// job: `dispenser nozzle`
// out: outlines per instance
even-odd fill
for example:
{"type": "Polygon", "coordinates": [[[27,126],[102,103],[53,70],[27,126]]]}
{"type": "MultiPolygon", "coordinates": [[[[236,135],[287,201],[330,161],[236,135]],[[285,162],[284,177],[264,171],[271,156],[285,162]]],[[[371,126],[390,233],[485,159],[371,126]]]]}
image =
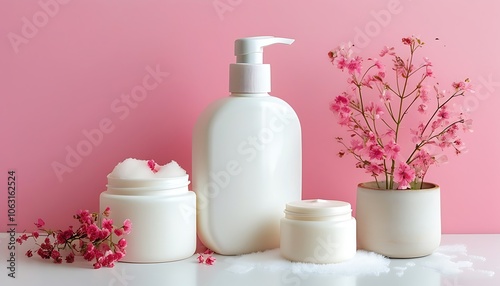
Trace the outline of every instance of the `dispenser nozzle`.
{"type": "Polygon", "coordinates": [[[250,37],[238,39],[235,42],[235,56],[237,57],[236,62],[238,63],[263,64],[263,47],[278,43],[283,44],[287,44],[289,45],[293,43],[294,39],[274,37],[272,36],[260,36],[258,37],[250,37]]]}

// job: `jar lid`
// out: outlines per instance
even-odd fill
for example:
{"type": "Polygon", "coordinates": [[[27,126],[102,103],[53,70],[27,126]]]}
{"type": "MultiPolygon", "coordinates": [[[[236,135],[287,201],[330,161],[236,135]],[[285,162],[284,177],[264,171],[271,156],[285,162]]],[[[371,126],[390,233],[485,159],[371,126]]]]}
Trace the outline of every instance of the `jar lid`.
{"type": "Polygon", "coordinates": [[[176,177],[144,179],[127,179],[117,178],[109,175],[107,176],[108,182],[107,186],[111,187],[120,188],[143,188],[145,187],[161,189],[167,189],[183,187],[189,185],[189,177],[187,174],[182,176],[176,177]]]}
{"type": "Polygon", "coordinates": [[[350,214],[352,210],[350,204],[346,202],[334,200],[313,199],[309,200],[306,200],[291,202],[286,205],[285,214],[295,216],[293,217],[298,217],[307,218],[305,217],[314,218],[327,217],[343,215],[350,214]]]}

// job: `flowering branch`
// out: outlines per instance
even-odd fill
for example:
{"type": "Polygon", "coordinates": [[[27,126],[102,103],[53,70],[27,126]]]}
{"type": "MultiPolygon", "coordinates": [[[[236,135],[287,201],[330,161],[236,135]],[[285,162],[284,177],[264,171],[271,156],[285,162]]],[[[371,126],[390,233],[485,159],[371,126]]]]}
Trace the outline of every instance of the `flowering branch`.
{"type": "MultiPolygon", "coordinates": [[[[34,252],[44,259],[51,259],[56,263],[62,263],[63,257],[60,251],[65,251],[68,253],[65,257],[66,263],[73,263],[76,255],[82,255],[85,260],[90,261],[95,260],[93,267],[97,269],[103,266],[108,267],[114,267],[114,262],[118,261],[125,256],[127,243],[124,238],[120,238],[116,244],[113,240],[114,236],[120,237],[131,232],[131,223],[128,219],[123,222],[123,225],[117,228],[113,226],[113,221],[109,217],[110,209],[108,206],[102,214],[101,228],[96,225],[100,216],[96,213],[91,213],[87,210],[80,210],[73,217],[78,220],[81,225],[76,231],[71,225],[66,231],[58,230],[56,231],[44,228],[45,223],[40,217],[35,224],[38,229],[29,235],[24,233],[15,240],[20,244],[32,237],[39,249],[34,252]],[[43,238],[43,242],[39,243],[38,238],[43,238]]],[[[26,251],[26,256],[33,257],[33,250],[26,251]]]]}
{"type": "Polygon", "coordinates": [[[410,129],[414,148],[406,158],[402,158],[400,141],[401,137],[402,122],[415,107],[420,114],[426,114],[430,99],[429,88],[423,83],[433,76],[432,64],[428,58],[424,58],[421,64],[416,65],[415,52],[425,44],[419,39],[414,37],[402,38],[403,45],[409,46],[409,54],[407,60],[397,55],[394,48],[385,47],[380,53],[380,57],[388,56],[392,58],[392,68],[395,78],[395,89],[386,78],[385,67],[379,59],[367,58],[373,63],[362,73],[363,58],[353,55],[352,45],[341,46],[328,53],[331,63],[342,71],[346,71],[349,75],[348,81],[351,92],[343,92],[331,103],[330,108],[338,117],[338,123],[347,129],[352,139],[349,145],[340,136],[336,140],[343,145],[346,151],[339,152],[339,156],[343,156],[346,152],[352,154],[357,161],[356,167],[364,169],[379,182],[378,177],[383,175],[386,189],[394,189],[421,188],[424,177],[429,167],[440,162],[436,154],[431,154],[430,146],[437,146],[443,151],[448,148],[454,148],[456,155],[460,153],[464,146],[457,133],[461,126],[463,130],[470,130],[471,120],[465,118],[464,112],[453,112],[447,107],[451,100],[472,90],[468,79],[452,84],[454,92],[448,97],[449,91],[439,90],[435,87],[436,107],[431,116],[419,124],[416,130],[410,129]],[[366,90],[375,90],[382,105],[368,98],[366,90]]]}

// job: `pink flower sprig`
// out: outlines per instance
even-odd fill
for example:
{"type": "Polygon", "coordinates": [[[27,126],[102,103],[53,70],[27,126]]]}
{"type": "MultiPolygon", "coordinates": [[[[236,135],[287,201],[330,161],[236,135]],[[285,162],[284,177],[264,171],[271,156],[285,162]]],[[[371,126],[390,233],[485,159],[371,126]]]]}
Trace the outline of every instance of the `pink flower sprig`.
{"type": "Polygon", "coordinates": [[[350,142],[346,142],[341,136],[335,139],[346,148],[338,153],[341,158],[347,153],[353,155],[356,160],[356,167],[365,170],[379,183],[379,175],[386,184],[378,187],[388,189],[414,189],[421,188],[426,174],[430,166],[444,162],[447,158],[442,153],[449,148],[459,155],[464,149],[464,143],[459,137],[459,131],[471,131],[471,121],[463,110],[453,110],[449,106],[452,101],[468,92],[473,92],[469,79],[452,83],[450,91],[439,88],[439,83],[434,83],[433,89],[426,82],[434,77],[432,61],[425,57],[419,63],[414,53],[424,46],[424,42],[414,36],[402,38],[402,44],[410,49],[407,58],[398,55],[393,47],[386,47],[378,54],[380,58],[389,59],[394,76],[387,76],[386,66],[381,59],[369,58],[365,61],[359,56],[354,55],[351,44],[339,46],[328,53],[331,63],[337,68],[348,73],[348,89],[336,96],[330,105],[331,111],[337,115],[339,124],[348,130],[350,142]],[[408,128],[406,134],[403,134],[403,120],[408,117],[411,110],[416,110],[421,119],[416,128],[408,128]],[[411,138],[410,144],[402,144],[402,138],[411,138]],[[403,150],[406,145],[412,146],[409,150],[403,150]],[[362,68],[367,61],[367,69],[362,68]],[[430,101],[434,97],[435,103],[430,101]],[[433,90],[434,96],[430,95],[433,90]]]}
{"type": "Polygon", "coordinates": [[[31,249],[26,252],[26,256],[32,257],[34,252],[44,259],[52,259],[54,263],[63,263],[63,251],[67,253],[64,258],[67,263],[73,263],[76,255],[82,255],[85,260],[90,261],[96,261],[93,264],[94,269],[98,269],[102,267],[113,267],[115,262],[123,258],[126,253],[127,242],[122,236],[131,232],[131,223],[128,219],[124,221],[122,226],[118,227],[114,227],[112,219],[109,218],[110,212],[109,206],[102,214],[101,228],[97,224],[100,215],[96,213],[91,213],[87,210],[79,210],[73,217],[81,224],[76,230],[71,226],[65,230],[53,230],[44,228],[45,222],[39,218],[35,224],[38,229],[30,234],[23,234],[16,239],[17,243],[21,244],[30,238],[34,239],[38,249],[34,250],[31,249]],[[120,238],[115,244],[114,237],[120,238]],[[42,243],[37,240],[44,238],[42,243]]]}
{"type": "Polygon", "coordinates": [[[211,255],[215,253],[212,250],[208,249],[207,249],[202,253],[198,253],[198,258],[197,256],[198,263],[202,264],[211,265],[215,264],[216,258],[211,255]]]}

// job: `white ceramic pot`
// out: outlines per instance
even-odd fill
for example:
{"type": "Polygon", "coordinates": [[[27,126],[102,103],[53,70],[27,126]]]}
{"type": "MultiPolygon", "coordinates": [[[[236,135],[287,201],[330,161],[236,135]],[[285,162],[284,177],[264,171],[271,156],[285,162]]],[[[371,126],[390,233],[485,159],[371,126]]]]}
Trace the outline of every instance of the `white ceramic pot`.
{"type": "Polygon", "coordinates": [[[392,190],[378,189],[375,182],[358,184],[357,195],[356,215],[357,225],[357,244],[358,248],[378,253],[393,258],[408,258],[425,256],[430,254],[440,245],[441,235],[440,187],[431,183],[424,183],[424,188],[420,190],[392,190]]]}

